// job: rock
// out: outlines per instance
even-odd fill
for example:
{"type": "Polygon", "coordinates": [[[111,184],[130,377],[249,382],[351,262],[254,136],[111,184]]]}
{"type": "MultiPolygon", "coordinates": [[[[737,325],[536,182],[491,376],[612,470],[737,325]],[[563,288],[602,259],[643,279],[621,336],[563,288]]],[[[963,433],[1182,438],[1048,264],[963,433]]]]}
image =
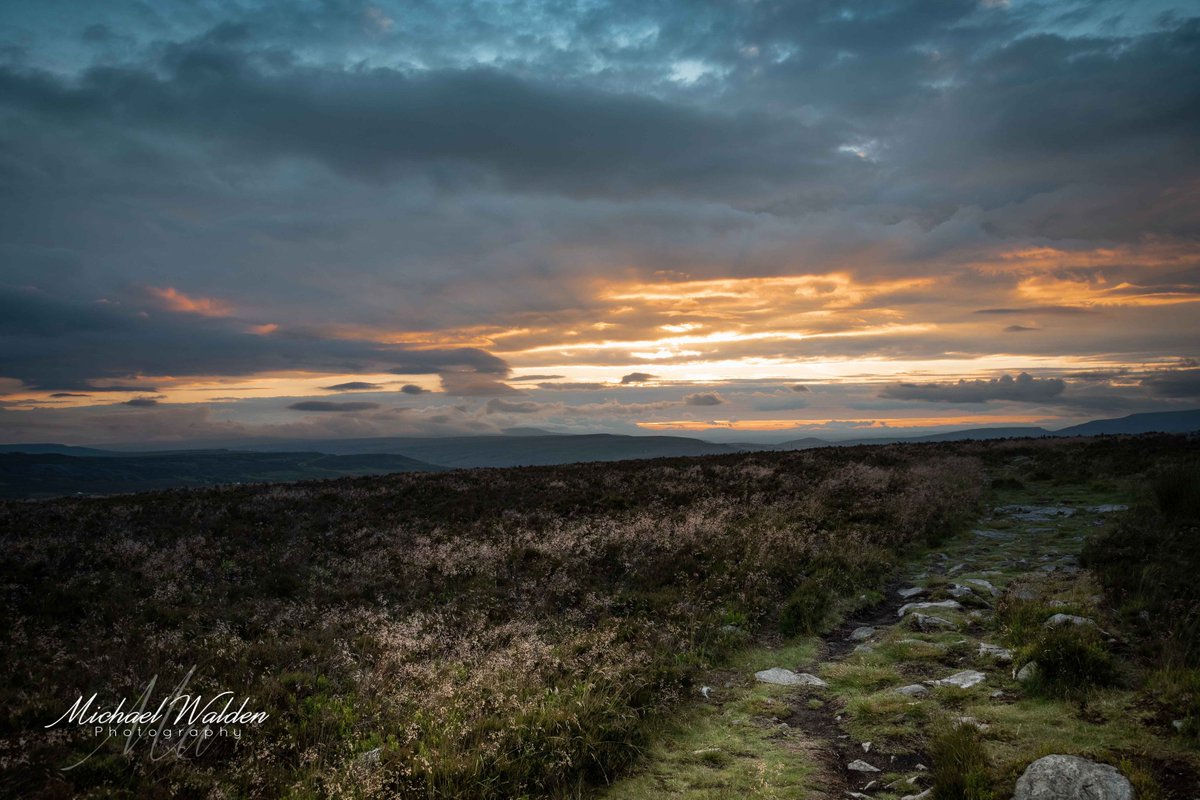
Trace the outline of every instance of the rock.
{"type": "Polygon", "coordinates": [[[381,763],[382,748],[378,747],[361,754],[358,759],[359,763],[367,767],[376,767],[381,763]]]}
{"type": "Polygon", "coordinates": [[[867,644],[858,644],[852,652],[856,654],[868,655],[875,653],[875,648],[867,644]]]}
{"type": "Polygon", "coordinates": [[[1056,754],[1043,757],[1029,765],[1016,784],[1013,800],[1075,800],[1082,797],[1091,800],[1133,800],[1134,795],[1131,783],[1113,767],[1074,756],[1056,754]]]}
{"type": "Polygon", "coordinates": [[[910,587],[897,590],[897,595],[903,599],[910,599],[910,598],[926,594],[928,590],[924,587],[910,587]]]}
{"type": "Polygon", "coordinates": [[[947,600],[938,602],[925,602],[909,603],[902,606],[897,613],[898,617],[903,617],[910,611],[914,611],[935,608],[951,610],[962,610],[962,605],[955,600],[947,600]]]}
{"type": "Polygon", "coordinates": [[[941,629],[954,629],[958,626],[948,620],[940,617],[916,613],[910,618],[915,626],[921,630],[927,631],[941,629]]]}
{"type": "Polygon", "coordinates": [[[965,689],[976,685],[984,681],[986,677],[984,673],[974,670],[963,670],[948,677],[934,681],[934,685],[945,686],[953,686],[965,689]]]}
{"type": "Polygon", "coordinates": [[[1012,654],[1011,650],[996,645],[980,642],[978,653],[981,656],[990,656],[1001,662],[1007,663],[1012,661],[1012,654]]]}
{"type": "Polygon", "coordinates": [[[924,800],[930,796],[932,791],[932,787],[923,791],[918,794],[912,795],[907,795],[902,797],[901,800],[924,800]]]}
{"type": "Polygon", "coordinates": [[[914,684],[901,687],[892,690],[896,693],[911,697],[922,697],[929,694],[928,688],[919,684],[914,684]]]}
{"type": "Polygon", "coordinates": [[[968,587],[956,584],[946,591],[954,598],[960,598],[970,596],[974,594],[973,590],[968,587]]]}
{"type": "Polygon", "coordinates": [[[826,682],[815,676],[808,673],[796,673],[787,669],[777,667],[757,672],[754,677],[760,682],[777,685],[794,686],[812,686],[823,687],[827,686],[826,682]]]}
{"type": "Polygon", "coordinates": [[[953,575],[965,569],[967,565],[964,563],[960,563],[948,569],[947,574],[949,575],[953,575]]]}
{"type": "Polygon", "coordinates": [[[1037,679],[1039,672],[1039,668],[1036,662],[1030,661],[1024,665],[1014,673],[1014,678],[1019,681],[1024,683],[1037,679]]]}
{"type": "Polygon", "coordinates": [[[707,686],[700,686],[700,692],[704,699],[709,699],[710,697],[711,687],[707,686]]]}
{"type": "Polygon", "coordinates": [[[983,590],[989,593],[991,596],[996,597],[1000,595],[1000,590],[988,581],[981,579],[964,579],[963,583],[983,590]]]}
{"type": "Polygon", "coordinates": [[[967,716],[959,716],[955,718],[955,722],[959,725],[972,727],[980,731],[987,731],[991,727],[987,724],[982,722],[973,717],[967,716]]]}
{"type": "Polygon", "coordinates": [[[1095,513],[1113,513],[1128,510],[1129,506],[1122,504],[1103,504],[1094,506],[1089,509],[1095,513]]]}
{"type": "Polygon", "coordinates": [[[847,638],[852,641],[864,641],[872,636],[876,631],[875,627],[863,626],[854,629],[847,638]]]}
{"type": "Polygon", "coordinates": [[[1092,620],[1088,618],[1062,613],[1057,613],[1048,618],[1044,623],[1044,627],[1050,628],[1057,627],[1068,624],[1077,625],[1085,625],[1095,627],[1096,623],[1092,620]]]}
{"type": "Polygon", "coordinates": [[[868,741],[862,743],[862,747],[865,753],[869,753],[872,746],[872,742],[868,741]]]}
{"type": "Polygon", "coordinates": [[[847,769],[853,771],[867,773],[878,773],[880,770],[866,762],[858,758],[847,765],[847,769]]]}

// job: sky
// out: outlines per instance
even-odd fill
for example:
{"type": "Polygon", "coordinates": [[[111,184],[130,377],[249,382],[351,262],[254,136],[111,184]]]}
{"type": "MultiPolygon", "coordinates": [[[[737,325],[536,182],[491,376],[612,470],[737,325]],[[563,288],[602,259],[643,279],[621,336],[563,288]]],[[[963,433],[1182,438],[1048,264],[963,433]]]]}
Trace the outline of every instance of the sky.
{"type": "Polygon", "coordinates": [[[984,426],[1063,426],[1087,419],[1200,407],[1200,7],[1183,2],[639,0],[505,1],[6,0],[0,7],[0,441],[84,444],[498,433],[517,427],[575,433],[678,434],[732,440],[881,435],[984,426]]]}

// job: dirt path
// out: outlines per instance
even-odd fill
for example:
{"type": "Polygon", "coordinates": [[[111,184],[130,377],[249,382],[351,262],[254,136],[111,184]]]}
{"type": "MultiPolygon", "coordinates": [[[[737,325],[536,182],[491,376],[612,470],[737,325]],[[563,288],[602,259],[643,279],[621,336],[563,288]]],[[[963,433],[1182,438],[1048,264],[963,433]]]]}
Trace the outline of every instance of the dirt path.
{"type": "Polygon", "coordinates": [[[975,726],[998,773],[1013,781],[1025,764],[1047,752],[1079,754],[1132,754],[1165,775],[1182,764],[1186,773],[1195,763],[1132,690],[1105,691],[1084,705],[1035,697],[1014,674],[1013,653],[1006,647],[996,609],[1001,602],[1034,602],[1041,613],[1060,613],[1106,625],[1098,586],[1077,560],[1087,536],[1103,524],[1106,515],[1123,508],[1114,496],[1097,495],[1080,487],[1044,492],[1011,492],[983,516],[973,530],[902,566],[881,603],[852,615],[822,638],[753,651],[731,669],[713,673],[696,707],[654,746],[642,771],[616,784],[605,796],[621,800],[647,798],[814,797],[927,798],[932,761],[925,749],[932,733],[958,725],[975,726]],[[789,685],[768,683],[782,676],[789,685]]]}

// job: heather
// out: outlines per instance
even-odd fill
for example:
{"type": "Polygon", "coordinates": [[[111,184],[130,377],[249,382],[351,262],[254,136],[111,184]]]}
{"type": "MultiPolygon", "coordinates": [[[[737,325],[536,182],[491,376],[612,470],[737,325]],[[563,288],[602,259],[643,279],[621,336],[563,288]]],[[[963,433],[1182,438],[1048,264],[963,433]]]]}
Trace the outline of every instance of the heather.
{"type": "Polygon", "coordinates": [[[975,516],[984,483],[978,458],[947,446],[888,446],[504,470],[477,470],[0,505],[7,624],[3,634],[2,789],[21,796],[129,796],[452,797],[575,796],[612,781],[638,761],[652,725],[694,692],[693,679],[754,640],[813,629],[842,602],[880,585],[902,552],[938,542],[975,516]],[[271,718],[238,741],[219,741],[202,757],[153,762],[104,749],[69,773],[56,768],[88,754],[95,742],[62,729],[40,732],[81,693],[99,692],[102,699],[136,694],[152,676],[175,681],[195,665],[194,690],[248,694],[271,718]]]}

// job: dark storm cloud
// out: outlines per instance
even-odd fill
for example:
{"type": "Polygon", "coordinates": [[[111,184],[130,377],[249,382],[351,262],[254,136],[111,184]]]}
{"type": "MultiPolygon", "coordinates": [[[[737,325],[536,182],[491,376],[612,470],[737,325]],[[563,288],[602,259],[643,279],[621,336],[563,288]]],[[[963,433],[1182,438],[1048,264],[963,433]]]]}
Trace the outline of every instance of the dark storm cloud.
{"type": "Polygon", "coordinates": [[[378,390],[383,388],[378,384],[360,381],[351,381],[321,388],[330,391],[363,391],[378,390]]]}
{"type": "Polygon", "coordinates": [[[1167,398],[1200,398],[1200,369],[1180,369],[1155,373],[1141,380],[1141,384],[1154,396],[1167,398]]]}
{"type": "Polygon", "coordinates": [[[167,133],[195,141],[218,141],[247,157],[298,156],[311,158],[353,176],[371,181],[440,163],[444,169],[482,170],[518,187],[544,188],[566,193],[641,193],[661,190],[723,192],[816,175],[841,158],[834,150],[839,140],[833,131],[751,112],[721,113],[670,103],[649,97],[564,87],[484,69],[407,74],[394,69],[350,70],[292,66],[273,70],[253,53],[207,41],[171,46],[156,65],[92,68],[71,84],[45,73],[0,68],[0,94],[6,105],[51,122],[72,125],[100,124],[167,133]]]}
{"type": "Polygon", "coordinates": [[[654,380],[657,376],[647,373],[635,372],[624,375],[621,379],[621,383],[626,385],[631,384],[641,383],[654,380]]]}
{"type": "Polygon", "coordinates": [[[319,401],[300,401],[286,406],[291,410],[311,412],[355,412],[379,409],[379,404],[368,402],[341,402],[319,401]]]}
{"type": "Polygon", "coordinates": [[[159,404],[159,400],[152,397],[138,397],[125,401],[121,404],[138,408],[147,408],[156,406],[159,404]]]}
{"type": "Polygon", "coordinates": [[[1026,402],[1042,402],[1054,399],[1063,393],[1065,382],[1057,378],[1035,378],[1026,373],[1021,373],[1015,378],[1007,374],[997,379],[977,380],[961,380],[955,383],[901,383],[887,387],[878,396],[891,399],[959,403],[984,403],[995,400],[1026,402]]]}
{"type": "Polygon", "coordinates": [[[268,370],[305,369],[335,373],[382,371],[397,363],[391,372],[439,374],[451,370],[470,376],[477,373],[493,379],[507,375],[508,367],[502,360],[475,348],[413,350],[369,341],[326,338],[309,333],[290,333],[285,330],[265,335],[247,333],[245,324],[235,320],[165,312],[154,312],[112,303],[89,303],[28,289],[0,288],[0,361],[5,376],[16,378],[35,388],[71,391],[154,391],[149,387],[126,383],[104,386],[96,381],[121,380],[136,375],[246,375],[268,370]]]}
{"type": "Polygon", "coordinates": [[[527,414],[537,412],[542,407],[538,403],[530,402],[511,402],[502,400],[498,398],[493,398],[487,402],[485,409],[487,414],[504,413],[512,413],[527,414]]]}
{"type": "Polygon", "coordinates": [[[418,395],[428,393],[428,390],[414,384],[405,384],[399,389],[402,393],[410,395],[418,395]]]}
{"type": "Polygon", "coordinates": [[[725,402],[721,396],[715,392],[700,392],[686,395],[683,400],[685,405],[694,406],[714,406],[723,404],[725,402]]]}

